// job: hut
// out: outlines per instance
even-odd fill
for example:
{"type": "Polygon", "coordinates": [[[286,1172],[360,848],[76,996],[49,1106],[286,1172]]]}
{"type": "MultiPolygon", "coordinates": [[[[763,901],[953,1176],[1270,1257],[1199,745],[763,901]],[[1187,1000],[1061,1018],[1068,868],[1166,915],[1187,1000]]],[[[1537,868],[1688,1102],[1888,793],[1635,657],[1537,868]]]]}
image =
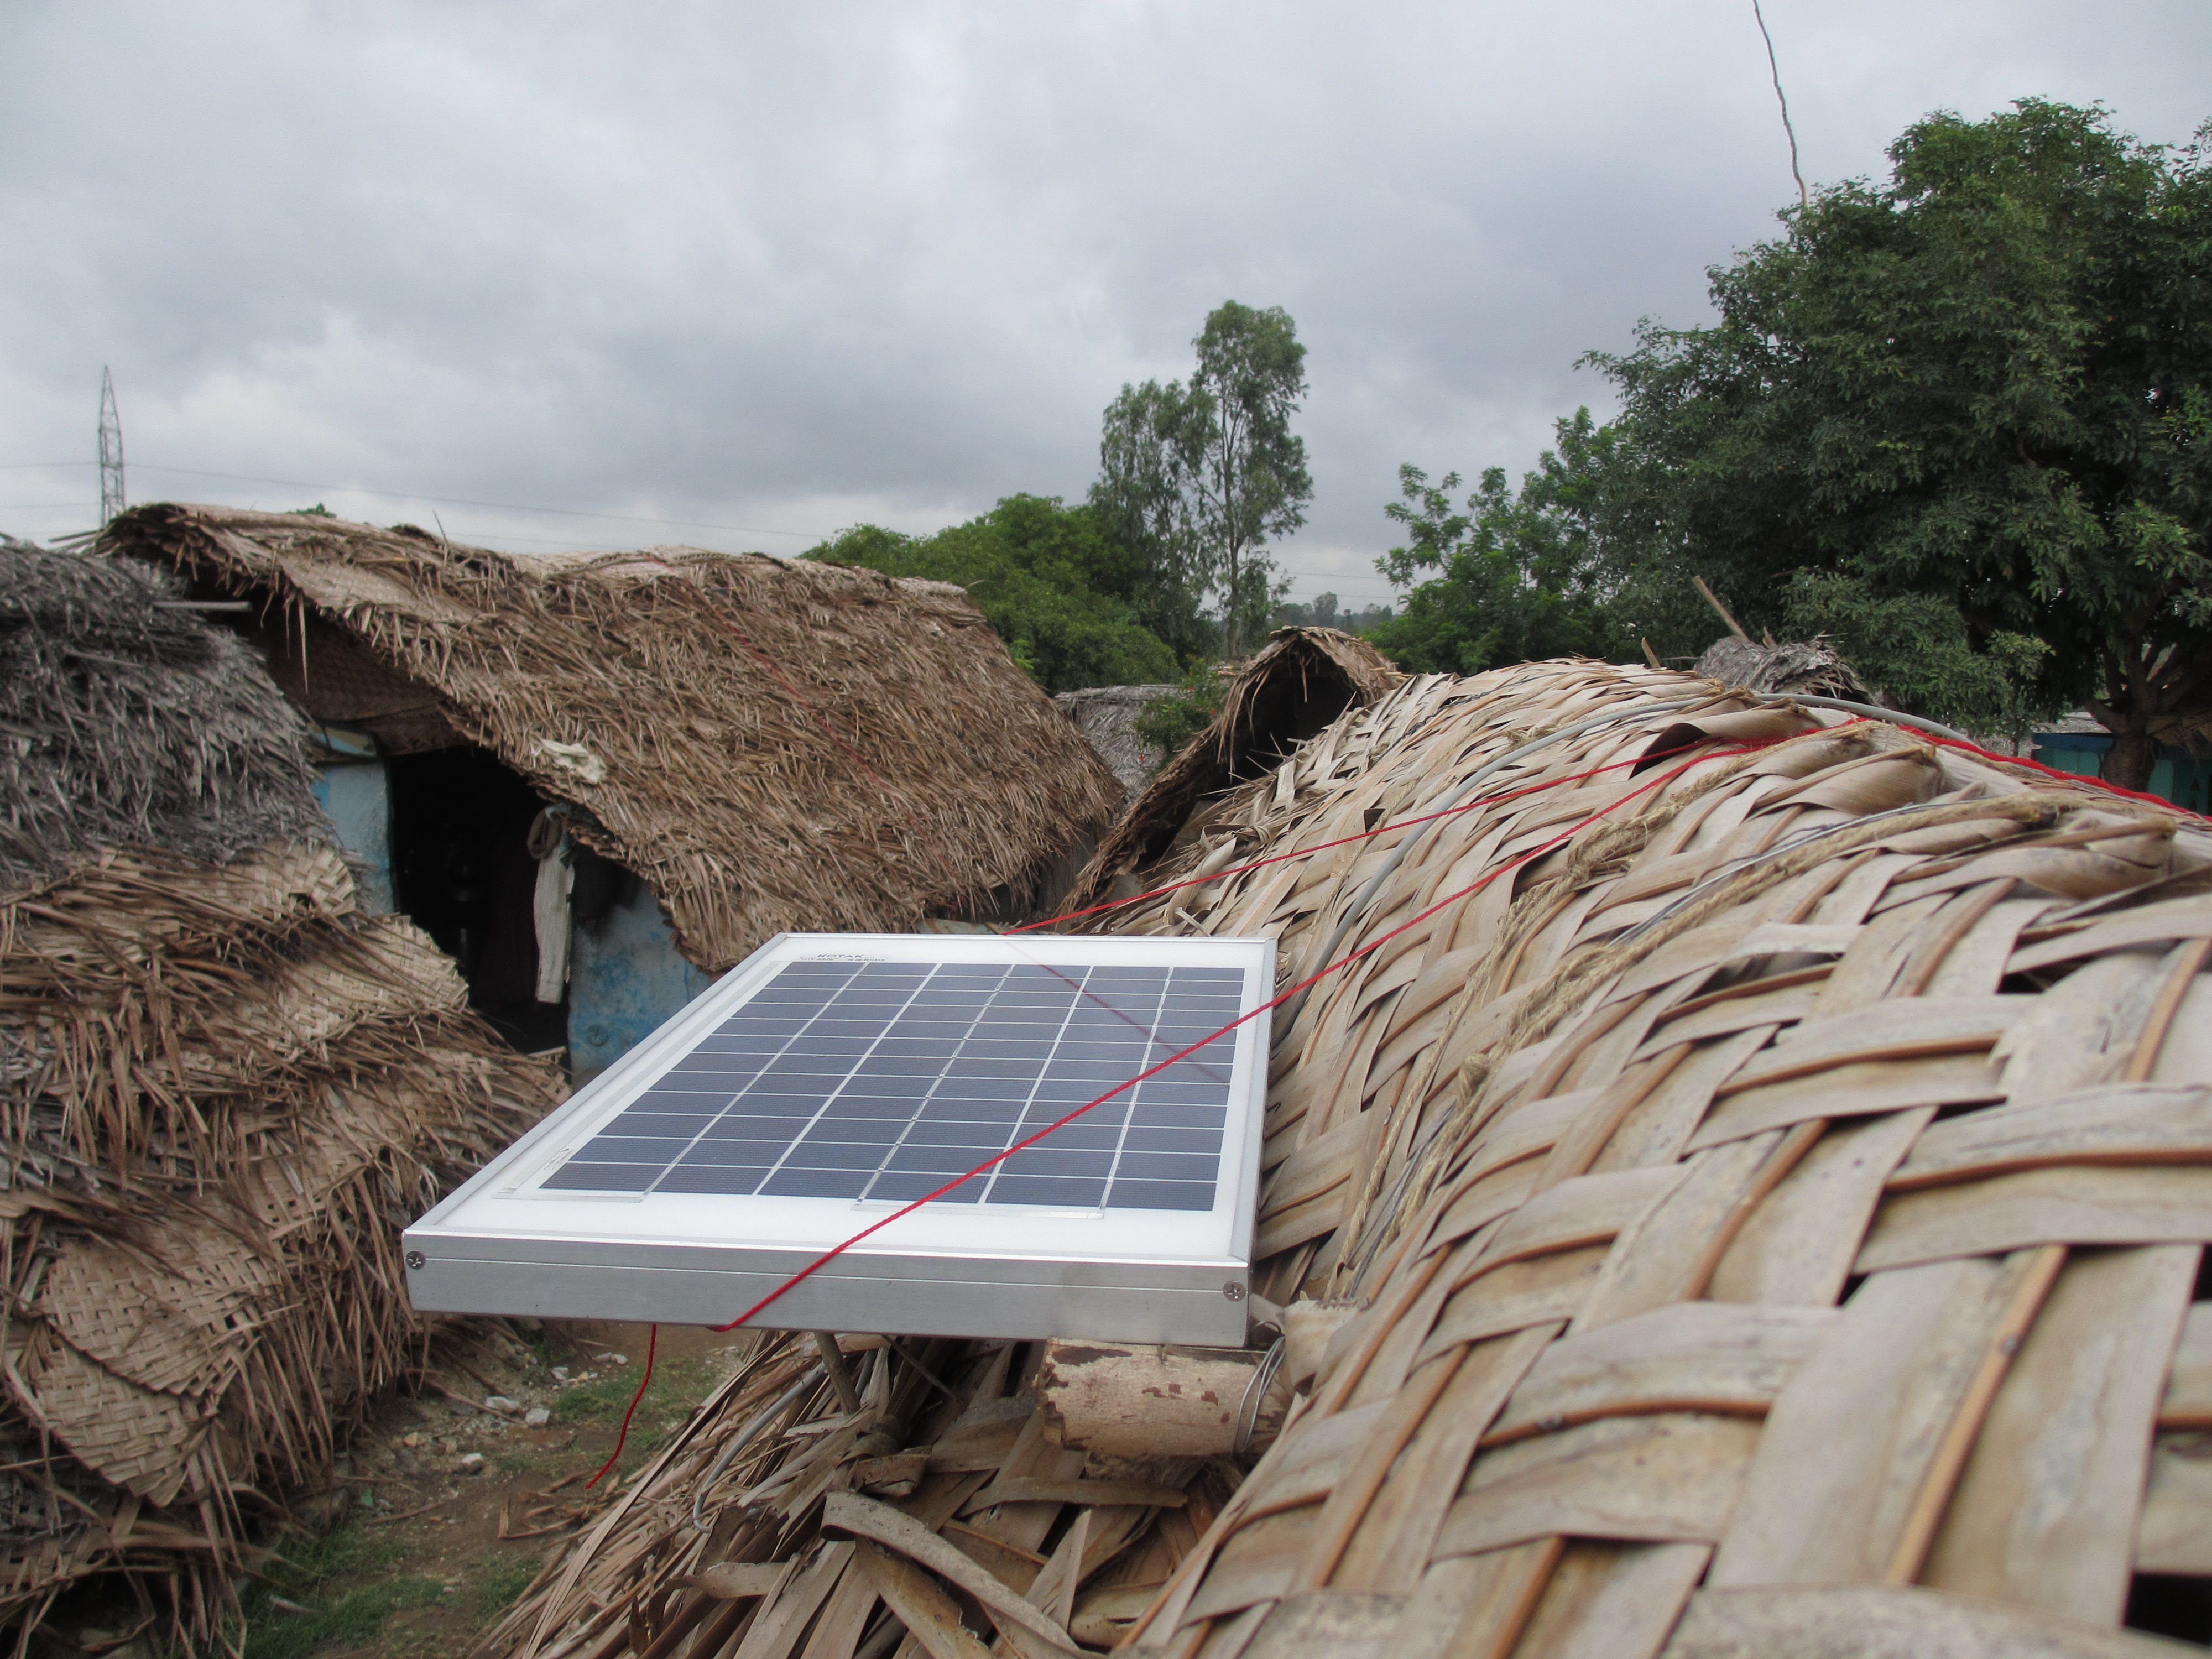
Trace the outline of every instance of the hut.
{"type": "Polygon", "coordinates": [[[908,931],[933,915],[983,921],[1022,912],[1070,848],[1103,824],[1121,797],[1116,781],[956,586],[819,563],[666,548],[605,557],[516,557],[453,544],[407,526],[388,531],[320,516],[160,503],[121,514],[103,534],[102,547],[178,571],[199,601],[233,604],[279,685],[313,720],[325,747],[323,792],[365,865],[388,868],[397,904],[459,961],[476,1006],[526,1047],[567,1046],[572,1069],[588,1073],[618,1057],[717,975],[779,931],[908,931]]]}
{"type": "Polygon", "coordinates": [[[1910,724],[1856,718],[1661,670],[1565,661],[1401,683],[1203,809],[1209,829],[1144,878],[1185,884],[1098,921],[1113,930],[1273,934],[1282,949],[1249,1347],[1195,1352],[1079,1344],[769,1338],[540,1582],[480,1651],[488,1657],[972,1656],[1133,1647],[1190,1659],[1454,1656],[2051,1655],[2142,1659],[2212,1637],[2212,1312],[2203,1257],[2212,1228],[2212,834],[2202,822],[1965,747],[1910,724]]]}
{"type": "Polygon", "coordinates": [[[1208,728],[1157,771],[1101,842],[1067,896],[1066,908],[1079,908],[1137,890],[1137,873],[1170,855],[1182,842],[1204,833],[1205,806],[1218,803],[1234,785],[1274,769],[1289,751],[1331,725],[1348,709],[1365,706],[1403,678],[1387,657],[1358,635],[1323,627],[1290,627],[1276,630],[1261,649],[1237,667],[1220,711],[1208,728]]]}
{"type": "Polygon", "coordinates": [[[403,918],[367,914],[313,797],[302,725],[243,641],[203,622],[173,580],[141,565],[11,544],[0,550],[0,1105],[6,1116],[0,1182],[0,1620],[24,1645],[60,1597],[94,1579],[125,1581],[154,1643],[209,1643],[222,1626],[231,1581],[289,1494],[318,1484],[374,1395],[422,1360],[425,1328],[409,1311],[398,1254],[399,1228],[560,1097],[555,1067],[514,1054],[471,1013],[453,965],[403,918]]]}

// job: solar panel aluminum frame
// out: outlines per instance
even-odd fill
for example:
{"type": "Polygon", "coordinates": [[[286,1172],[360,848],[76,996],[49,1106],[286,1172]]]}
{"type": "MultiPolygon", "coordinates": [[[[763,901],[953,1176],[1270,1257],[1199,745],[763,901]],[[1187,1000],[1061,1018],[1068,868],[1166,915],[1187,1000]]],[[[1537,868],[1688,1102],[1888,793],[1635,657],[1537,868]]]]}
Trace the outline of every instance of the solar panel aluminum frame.
{"type": "MultiPolygon", "coordinates": [[[[815,961],[1203,967],[1241,971],[1237,1013],[1250,1014],[1273,997],[1276,951],[1272,939],[1071,936],[786,934],[771,940],[404,1231],[410,1295],[420,1310],[713,1325],[727,1323],[839,1243],[900,1207],[895,1200],[550,1191],[542,1182],[792,963],[815,961]]],[[[1225,1131],[1210,1211],[938,1203],[902,1218],[795,1286],[752,1322],[759,1327],[974,1337],[1089,1336],[1104,1340],[1238,1345],[1244,1341],[1270,1033],[1265,1011],[1237,1028],[1225,1131]]]]}

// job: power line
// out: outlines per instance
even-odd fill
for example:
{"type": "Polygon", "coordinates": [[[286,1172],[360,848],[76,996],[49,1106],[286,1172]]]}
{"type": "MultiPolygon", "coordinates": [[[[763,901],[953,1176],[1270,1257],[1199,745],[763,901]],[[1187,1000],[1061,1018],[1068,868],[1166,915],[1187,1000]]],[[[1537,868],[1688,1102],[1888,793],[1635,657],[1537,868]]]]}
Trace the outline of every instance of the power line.
{"type": "Polygon", "coordinates": [[[1759,0],[1753,0],[1754,14],[1769,58],[1771,75],[1789,145],[1791,172],[1801,194],[1801,206],[1809,206],[1809,193],[1800,169],[1797,143],[1778,72],[1778,65],[1771,37],[1764,19],[1759,0]]]}

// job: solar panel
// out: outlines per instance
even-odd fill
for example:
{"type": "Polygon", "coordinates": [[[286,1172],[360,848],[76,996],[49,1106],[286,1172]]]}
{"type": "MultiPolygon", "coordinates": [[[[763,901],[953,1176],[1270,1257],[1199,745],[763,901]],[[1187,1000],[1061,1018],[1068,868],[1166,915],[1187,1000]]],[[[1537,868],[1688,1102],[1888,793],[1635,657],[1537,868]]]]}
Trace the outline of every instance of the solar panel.
{"type": "Polygon", "coordinates": [[[768,1326],[981,1335],[1079,1334],[1120,1340],[1241,1340],[1267,1051],[1267,1015],[1234,1024],[1272,995],[1273,944],[1266,940],[791,934],[772,941],[407,1232],[411,1291],[425,1310],[722,1323],[831,1247],[907,1203],[937,1196],[810,1278],[755,1322],[768,1326]],[[958,1177],[1018,1146],[982,1175],[958,1177]]]}

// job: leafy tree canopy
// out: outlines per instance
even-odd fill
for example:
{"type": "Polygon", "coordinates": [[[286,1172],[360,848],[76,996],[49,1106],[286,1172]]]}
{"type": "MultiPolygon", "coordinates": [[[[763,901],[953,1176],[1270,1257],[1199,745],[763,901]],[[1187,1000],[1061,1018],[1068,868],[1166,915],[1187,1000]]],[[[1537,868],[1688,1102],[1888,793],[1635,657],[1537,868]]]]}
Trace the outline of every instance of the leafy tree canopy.
{"type": "Polygon", "coordinates": [[[1146,579],[1141,560],[1104,529],[1098,515],[1086,507],[1067,507],[1057,498],[1018,495],[1005,498],[988,514],[924,538],[870,526],[857,526],[806,552],[805,557],[873,568],[896,577],[926,577],[963,586],[1025,670],[1052,693],[1092,685],[1170,682],[1183,672],[1177,653],[1139,621],[1135,601],[1146,579]]]}
{"type": "Polygon", "coordinates": [[[2139,786],[2156,748],[2212,719],[2212,175],[2206,140],[2178,153],[2118,133],[2104,111],[2026,100],[1984,122],[1939,113],[1911,127],[1891,149],[1891,179],[1834,185],[1783,215],[1784,235],[1710,273],[1717,321],[1686,331],[1645,324],[1632,352],[1589,357],[1619,388],[1623,411],[1607,428],[1563,422],[1560,447],[1512,493],[1492,473],[1462,517],[1416,495],[1393,514],[1430,526],[1383,566],[1444,573],[1409,596],[1405,616],[1439,618],[1425,638],[1439,652],[1522,651],[1520,622],[1491,623],[1481,583],[1518,595],[1494,570],[1442,557],[1496,548],[1514,576],[1590,605],[1613,650],[1642,634],[1670,655],[1693,652],[1714,630],[1688,576],[1704,574],[1750,627],[1833,635],[1865,675],[1902,703],[1989,728],[2084,701],[2117,735],[2107,775],[2139,786]]]}
{"type": "Polygon", "coordinates": [[[1290,421],[1306,390],[1303,346],[1289,314],[1279,307],[1257,309],[1231,300],[1209,314],[1194,341],[1197,363],[1189,381],[1125,386],[1103,415],[1100,477],[1091,493],[1093,504],[1130,545],[1146,550],[1159,596],[1176,608],[1162,631],[1188,650],[1198,643],[1206,599],[1218,605],[1222,650],[1232,659],[1256,641],[1279,598],[1265,544],[1300,527],[1313,490],[1302,440],[1290,431],[1290,421]]]}
{"type": "Polygon", "coordinates": [[[1370,604],[1352,611],[1346,609],[1334,592],[1322,592],[1310,601],[1279,600],[1274,606],[1272,620],[1273,627],[1296,626],[1329,627],[1356,634],[1370,634],[1394,617],[1389,605],[1370,604]]]}
{"type": "Polygon", "coordinates": [[[1396,616],[1374,631],[1373,641],[1409,672],[1475,672],[1495,665],[1553,656],[1634,654],[1636,641],[1607,602],[1604,512],[1615,433],[1595,428],[1586,409],[1557,424],[1558,451],[1547,453],[1516,493],[1501,468],[1488,469],[1461,513],[1451,503],[1462,479],[1449,472],[1436,485],[1411,464],[1401,467],[1401,501],[1384,508],[1408,537],[1377,562],[1394,583],[1412,588],[1396,616]]]}

